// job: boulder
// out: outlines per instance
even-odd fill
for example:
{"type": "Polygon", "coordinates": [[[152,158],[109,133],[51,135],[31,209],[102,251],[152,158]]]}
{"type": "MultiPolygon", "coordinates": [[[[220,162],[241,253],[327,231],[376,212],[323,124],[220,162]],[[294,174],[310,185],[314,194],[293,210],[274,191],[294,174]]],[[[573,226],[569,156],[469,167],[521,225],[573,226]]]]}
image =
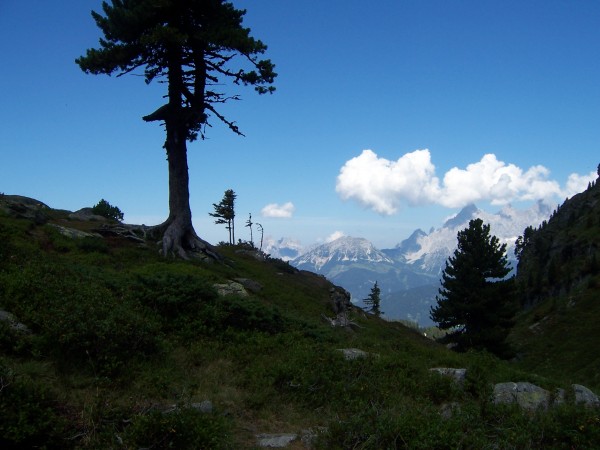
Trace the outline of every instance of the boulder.
{"type": "Polygon", "coordinates": [[[217,292],[219,296],[224,297],[233,295],[241,297],[248,297],[249,295],[243,285],[237,282],[233,281],[228,282],[223,284],[214,284],[213,286],[217,292]]]}
{"type": "Polygon", "coordinates": [[[539,409],[547,409],[550,404],[551,396],[550,392],[531,383],[525,382],[507,382],[494,385],[493,396],[493,400],[494,404],[517,404],[525,409],[533,411],[539,409]]]}
{"type": "Polygon", "coordinates": [[[573,384],[572,387],[574,391],[575,399],[575,403],[579,404],[583,404],[587,407],[600,407],[600,401],[598,396],[589,389],[583,385],[573,384]]]}
{"type": "Polygon", "coordinates": [[[18,321],[15,315],[7,311],[0,310],[0,322],[4,322],[8,324],[9,328],[14,331],[21,333],[29,334],[31,332],[28,327],[24,324],[18,321]]]}
{"type": "Polygon", "coordinates": [[[237,278],[233,281],[240,283],[244,288],[253,293],[259,293],[263,288],[263,286],[259,283],[253,280],[246,278],[237,278]]]}
{"type": "Polygon", "coordinates": [[[352,306],[351,299],[351,294],[343,288],[338,286],[333,286],[335,287],[330,288],[330,298],[332,302],[333,310],[335,314],[340,314],[345,312],[349,310],[352,306]]]}

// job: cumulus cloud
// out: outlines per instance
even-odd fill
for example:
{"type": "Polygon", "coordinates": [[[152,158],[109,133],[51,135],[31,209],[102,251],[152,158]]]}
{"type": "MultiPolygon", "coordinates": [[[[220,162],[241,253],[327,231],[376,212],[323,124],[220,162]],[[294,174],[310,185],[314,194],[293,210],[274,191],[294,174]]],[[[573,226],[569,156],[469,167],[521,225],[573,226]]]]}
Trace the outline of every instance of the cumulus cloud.
{"type": "Polygon", "coordinates": [[[371,150],[365,150],[358,156],[347,161],[341,169],[337,178],[336,191],[343,200],[351,199],[383,215],[395,214],[403,204],[415,205],[436,204],[452,208],[461,207],[473,202],[488,201],[494,204],[501,205],[520,200],[548,200],[565,195],[570,196],[585,189],[587,183],[595,178],[594,171],[587,175],[571,174],[563,191],[557,181],[549,179],[549,170],[543,166],[537,165],[525,170],[515,165],[498,160],[494,154],[485,154],[480,161],[468,165],[463,169],[455,167],[445,173],[441,182],[436,175],[429,150],[425,149],[405,154],[394,162],[380,157],[371,150]]]}
{"type": "Polygon", "coordinates": [[[585,190],[590,182],[597,179],[598,175],[596,171],[593,171],[588,174],[583,176],[576,174],[571,174],[568,179],[565,188],[563,192],[563,196],[570,197],[585,190]]]}
{"type": "Polygon", "coordinates": [[[479,162],[469,164],[466,169],[452,168],[444,176],[442,189],[436,203],[449,207],[459,207],[482,200],[501,205],[517,200],[530,200],[549,199],[561,193],[560,186],[556,181],[548,180],[549,170],[542,166],[534,166],[525,171],[513,164],[507,164],[498,160],[494,154],[485,154],[479,162]]]}
{"type": "Polygon", "coordinates": [[[274,203],[269,204],[262,208],[261,213],[262,217],[279,218],[291,218],[295,210],[295,207],[292,202],[288,202],[282,205],[274,203]]]}
{"type": "Polygon", "coordinates": [[[429,150],[418,150],[404,155],[396,161],[391,161],[379,157],[371,150],[364,150],[359,156],[347,161],[341,169],[337,181],[336,190],[343,200],[353,199],[381,214],[390,215],[396,212],[404,201],[414,205],[431,202],[439,191],[439,180],[434,176],[435,168],[431,162],[429,150]]]}

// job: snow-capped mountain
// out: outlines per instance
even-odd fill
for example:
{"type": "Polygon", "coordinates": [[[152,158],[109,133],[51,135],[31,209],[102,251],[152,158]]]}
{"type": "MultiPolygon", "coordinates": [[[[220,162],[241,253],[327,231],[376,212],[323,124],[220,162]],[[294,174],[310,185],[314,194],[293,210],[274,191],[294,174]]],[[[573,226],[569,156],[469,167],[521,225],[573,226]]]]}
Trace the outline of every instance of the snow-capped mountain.
{"type": "Polygon", "coordinates": [[[343,287],[352,294],[353,301],[358,302],[367,297],[375,281],[389,291],[393,287],[411,288],[436,281],[426,274],[421,274],[418,270],[408,269],[381,251],[375,248],[371,242],[363,238],[357,238],[345,236],[314,248],[292,261],[290,263],[302,270],[307,270],[322,274],[334,283],[343,287]]]}
{"type": "Polygon", "coordinates": [[[505,207],[497,213],[491,214],[479,209],[474,205],[469,205],[461,210],[457,215],[447,220],[441,228],[434,230],[428,234],[421,234],[417,237],[416,242],[412,249],[404,254],[404,261],[428,273],[439,274],[443,271],[447,258],[453,253],[457,245],[457,232],[468,227],[469,220],[481,218],[483,222],[490,225],[490,233],[499,238],[500,242],[507,244],[507,257],[514,265],[514,242],[527,226],[537,226],[551,215],[551,207],[539,201],[528,210],[519,210],[509,205],[505,207]]]}
{"type": "Polygon", "coordinates": [[[367,239],[343,236],[333,241],[319,246],[305,253],[293,261],[293,264],[300,269],[309,270],[319,273],[325,273],[330,272],[333,266],[342,265],[360,264],[377,265],[385,264],[394,265],[394,261],[383,253],[375,248],[367,239]]]}
{"type": "Polygon", "coordinates": [[[479,209],[474,205],[469,205],[445,222],[442,226],[427,233],[419,229],[393,248],[378,250],[368,240],[361,238],[343,237],[329,243],[318,246],[290,261],[296,267],[322,274],[351,293],[354,302],[360,304],[376,281],[381,289],[382,307],[385,317],[417,320],[422,325],[430,325],[429,308],[435,300],[440,278],[446,262],[457,246],[457,232],[468,227],[469,220],[479,218],[490,225],[490,232],[507,244],[507,255],[514,267],[514,242],[527,226],[537,226],[551,215],[551,207],[540,202],[525,210],[519,210],[509,205],[493,215],[479,209]]]}

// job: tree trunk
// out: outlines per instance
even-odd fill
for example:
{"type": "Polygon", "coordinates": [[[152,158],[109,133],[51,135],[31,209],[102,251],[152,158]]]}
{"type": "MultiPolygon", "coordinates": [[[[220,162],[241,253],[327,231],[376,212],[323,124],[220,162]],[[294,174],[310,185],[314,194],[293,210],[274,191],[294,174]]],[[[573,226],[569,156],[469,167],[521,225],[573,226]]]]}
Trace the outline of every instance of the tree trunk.
{"type": "Polygon", "coordinates": [[[187,149],[185,135],[172,124],[167,124],[167,140],[165,144],[169,169],[169,216],[167,220],[156,228],[162,235],[162,247],[161,252],[164,256],[174,254],[188,260],[191,253],[199,253],[218,258],[216,251],[209,243],[199,238],[192,224],[192,212],[190,208],[189,178],[187,160],[187,149]]]}
{"type": "Polygon", "coordinates": [[[203,254],[219,259],[215,249],[208,243],[197,236],[192,223],[192,216],[189,201],[189,177],[187,159],[186,135],[183,127],[179,127],[177,123],[166,121],[167,137],[165,148],[167,155],[169,179],[169,217],[165,222],[157,227],[162,234],[162,255],[175,254],[185,259],[189,259],[189,252],[203,254]]]}
{"type": "Polygon", "coordinates": [[[191,210],[189,203],[189,179],[187,159],[187,142],[189,130],[187,113],[182,106],[183,93],[185,89],[183,70],[183,56],[181,48],[175,45],[168,49],[168,94],[169,102],[151,115],[144,117],[144,120],[163,120],[166,128],[166,140],[164,145],[167,155],[169,179],[169,218],[162,224],[157,226],[156,230],[162,235],[162,255],[175,254],[187,260],[190,252],[198,255],[203,254],[219,259],[218,255],[212,246],[198,237],[193,227],[191,210]]]}

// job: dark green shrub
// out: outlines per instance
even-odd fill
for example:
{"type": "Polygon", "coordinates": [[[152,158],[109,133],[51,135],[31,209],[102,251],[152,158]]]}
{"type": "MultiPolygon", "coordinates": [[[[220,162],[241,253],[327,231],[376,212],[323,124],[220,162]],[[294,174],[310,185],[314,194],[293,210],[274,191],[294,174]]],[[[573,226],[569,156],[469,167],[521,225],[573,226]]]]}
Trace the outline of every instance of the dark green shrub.
{"type": "Polygon", "coordinates": [[[93,237],[85,237],[78,240],[77,243],[77,247],[84,252],[89,253],[101,253],[106,254],[110,251],[106,242],[103,238],[93,237]]]}
{"type": "Polygon", "coordinates": [[[57,404],[50,394],[39,385],[29,380],[24,380],[15,375],[5,362],[0,360],[0,447],[5,449],[14,448],[70,448],[69,442],[65,438],[66,421],[55,413],[57,404]]]}
{"type": "Polygon", "coordinates": [[[179,408],[174,411],[167,413],[156,411],[138,417],[126,431],[123,441],[127,448],[178,449],[197,449],[216,450],[232,448],[229,430],[229,425],[223,417],[210,414],[205,414],[191,408],[179,408]]]}
{"type": "Polygon", "coordinates": [[[203,308],[206,302],[212,301],[217,295],[214,291],[201,277],[173,272],[164,272],[165,268],[161,266],[160,271],[150,270],[136,277],[131,289],[131,296],[142,304],[156,312],[164,319],[168,321],[185,318],[196,317],[203,308]]]}
{"type": "Polygon", "coordinates": [[[122,221],[124,217],[124,215],[118,207],[112,205],[102,198],[92,209],[93,213],[113,220],[122,221]]]}
{"type": "Polygon", "coordinates": [[[250,298],[227,297],[219,302],[218,307],[221,312],[221,316],[220,321],[223,328],[229,327],[240,330],[265,332],[271,334],[279,333],[285,330],[287,322],[277,307],[265,305],[258,301],[250,298]]]}
{"type": "Polygon", "coordinates": [[[101,278],[93,279],[72,271],[66,267],[42,265],[17,272],[4,278],[7,306],[25,323],[30,326],[39,340],[44,353],[54,355],[58,360],[89,364],[94,371],[103,374],[114,374],[129,360],[154,354],[160,349],[160,328],[155,316],[135,303],[124,298],[121,292],[108,289],[101,278]]]}

